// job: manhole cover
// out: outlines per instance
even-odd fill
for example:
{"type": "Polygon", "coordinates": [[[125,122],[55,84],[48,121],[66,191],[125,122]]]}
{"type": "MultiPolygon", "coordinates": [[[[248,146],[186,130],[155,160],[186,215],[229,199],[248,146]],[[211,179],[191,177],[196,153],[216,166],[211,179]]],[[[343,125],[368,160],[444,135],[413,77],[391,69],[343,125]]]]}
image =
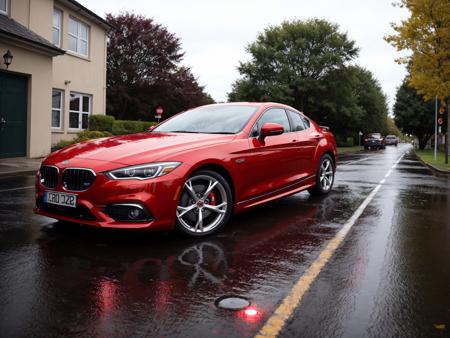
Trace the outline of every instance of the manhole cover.
{"type": "Polygon", "coordinates": [[[218,298],[215,303],[217,307],[230,310],[240,310],[245,308],[249,306],[250,305],[250,301],[242,297],[236,296],[225,296],[218,298]]]}

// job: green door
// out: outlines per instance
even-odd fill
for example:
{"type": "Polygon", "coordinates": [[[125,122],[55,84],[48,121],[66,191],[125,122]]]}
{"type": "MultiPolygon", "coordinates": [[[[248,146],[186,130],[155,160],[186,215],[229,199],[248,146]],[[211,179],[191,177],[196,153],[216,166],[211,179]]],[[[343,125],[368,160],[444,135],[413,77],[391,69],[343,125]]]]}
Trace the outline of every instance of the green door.
{"type": "Polygon", "coordinates": [[[26,156],[27,120],[27,85],[28,81],[27,77],[12,74],[4,72],[0,72],[0,157],[26,156]]]}

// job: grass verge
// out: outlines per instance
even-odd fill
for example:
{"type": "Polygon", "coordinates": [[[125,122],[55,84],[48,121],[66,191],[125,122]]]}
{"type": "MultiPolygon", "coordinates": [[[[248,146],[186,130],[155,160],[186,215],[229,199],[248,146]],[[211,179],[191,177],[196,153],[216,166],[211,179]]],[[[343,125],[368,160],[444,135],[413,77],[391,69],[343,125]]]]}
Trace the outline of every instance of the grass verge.
{"type": "Polygon", "coordinates": [[[355,146],[351,147],[337,147],[337,150],[338,154],[351,153],[360,151],[364,149],[362,146],[355,146]]]}
{"type": "Polygon", "coordinates": [[[441,151],[437,153],[437,157],[435,162],[434,157],[434,151],[432,150],[420,150],[416,149],[415,152],[421,159],[421,160],[438,168],[442,170],[446,170],[449,171],[450,169],[450,164],[445,164],[445,156],[444,152],[441,151]]]}

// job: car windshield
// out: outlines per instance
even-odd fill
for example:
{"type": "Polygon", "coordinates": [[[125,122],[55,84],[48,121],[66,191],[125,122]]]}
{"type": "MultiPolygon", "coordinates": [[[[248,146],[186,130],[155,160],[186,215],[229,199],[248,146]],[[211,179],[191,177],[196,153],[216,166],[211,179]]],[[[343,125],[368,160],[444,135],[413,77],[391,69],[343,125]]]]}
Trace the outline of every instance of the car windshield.
{"type": "Polygon", "coordinates": [[[370,138],[379,139],[381,138],[381,134],[377,133],[372,133],[374,134],[369,134],[368,138],[369,137],[370,138]]]}
{"type": "Polygon", "coordinates": [[[210,105],[193,109],[180,114],[162,124],[153,130],[155,132],[168,132],[191,133],[236,134],[242,130],[250,118],[257,110],[259,106],[243,105],[210,105]]]}

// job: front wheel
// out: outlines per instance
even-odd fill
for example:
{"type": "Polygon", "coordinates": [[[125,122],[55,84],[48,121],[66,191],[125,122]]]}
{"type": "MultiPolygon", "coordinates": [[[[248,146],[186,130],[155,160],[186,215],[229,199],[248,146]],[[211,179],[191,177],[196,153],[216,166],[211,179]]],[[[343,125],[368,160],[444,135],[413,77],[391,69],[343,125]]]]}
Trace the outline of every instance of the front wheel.
{"type": "Polygon", "coordinates": [[[331,190],[334,182],[334,164],[333,160],[330,155],[326,154],[321,157],[319,162],[319,166],[316,172],[316,185],[308,190],[311,195],[324,195],[328,194],[331,190]]]}
{"type": "Polygon", "coordinates": [[[195,173],[185,182],[180,198],[176,213],[176,225],[178,230],[184,234],[193,237],[204,237],[217,232],[227,223],[230,218],[233,204],[231,190],[226,180],[216,172],[207,170],[203,170],[195,173]]]}

